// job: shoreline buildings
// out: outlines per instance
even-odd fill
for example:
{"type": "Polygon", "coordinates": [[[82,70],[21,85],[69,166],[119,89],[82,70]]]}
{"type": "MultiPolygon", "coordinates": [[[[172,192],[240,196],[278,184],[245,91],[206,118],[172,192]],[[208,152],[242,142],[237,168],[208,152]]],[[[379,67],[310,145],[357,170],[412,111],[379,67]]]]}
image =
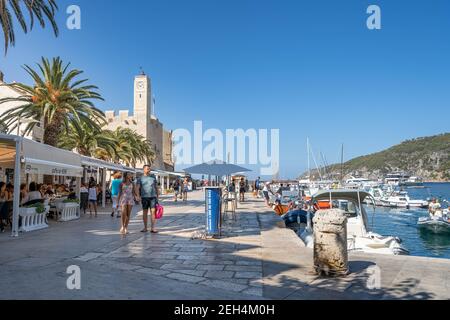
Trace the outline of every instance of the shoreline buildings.
{"type": "MultiPolygon", "coordinates": [[[[108,129],[113,130],[119,127],[128,128],[135,131],[149,141],[150,141],[155,153],[155,158],[152,164],[152,169],[168,172],[173,172],[175,167],[172,154],[173,141],[172,136],[172,131],[165,130],[163,124],[156,116],[154,110],[154,101],[152,93],[151,79],[143,72],[139,75],[135,76],[134,83],[134,105],[133,114],[130,114],[129,110],[119,110],[117,115],[115,111],[105,111],[105,117],[108,123],[108,129]]],[[[27,124],[27,119],[20,119],[20,127],[17,131],[11,133],[38,142],[42,142],[44,134],[43,124],[36,126],[30,135],[23,134],[27,124]]],[[[7,97],[19,97],[22,93],[5,85],[3,73],[0,70],[0,98],[7,97]]],[[[0,107],[0,114],[19,105],[17,102],[4,103],[0,107]]],[[[137,168],[142,167],[145,163],[138,163],[137,168]]]]}
{"type": "MultiPolygon", "coordinates": [[[[23,135],[29,120],[27,119],[21,119],[19,128],[15,132],[11,133],[20,136],[24,136],[25,138],[33,140],[38,142],[42,142],[44,135],[43,123],[37,125],[29,135],[23,135]]],[[[15,98],[20,96],[23,94],[21,92],[12,88],[8,86],[5,86],[6,84],[4,80],[4,75],[0,70],[0,98],[13,97],[15,98]]],[[[0,105],[0,115],[9,110],[20,105],[20,102],[8,102],[0,105]]],[[[8,129],[6,128],[1,128],[2,132],[8,129]]]]}

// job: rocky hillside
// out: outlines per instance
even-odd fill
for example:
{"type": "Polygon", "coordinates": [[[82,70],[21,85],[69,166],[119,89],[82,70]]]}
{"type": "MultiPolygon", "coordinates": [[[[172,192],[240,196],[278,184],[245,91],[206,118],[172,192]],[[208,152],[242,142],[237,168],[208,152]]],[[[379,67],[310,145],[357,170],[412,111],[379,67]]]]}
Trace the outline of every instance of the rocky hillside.
{"type": "MultiPolygon", "coordinates": [[[[395,171],[402,171],[413,175],[422,177],[426,181],[450,181],[450,133],[440,135],[409,140],[383,151],[369,155],[356,158],[349,161],[344,164],[344,173],[346,177],[352,176],[356,176],[374,179],[382,178],[387,173],[395,171]]],[[[340,177],[341,169],[341,165],[332,165],[325,170],[335,177],[340,177]]],[[[324,168],[321,173],[325,173],[324,168]]],[[[316,171],[313,175],[317,175],[316,171]]]]}

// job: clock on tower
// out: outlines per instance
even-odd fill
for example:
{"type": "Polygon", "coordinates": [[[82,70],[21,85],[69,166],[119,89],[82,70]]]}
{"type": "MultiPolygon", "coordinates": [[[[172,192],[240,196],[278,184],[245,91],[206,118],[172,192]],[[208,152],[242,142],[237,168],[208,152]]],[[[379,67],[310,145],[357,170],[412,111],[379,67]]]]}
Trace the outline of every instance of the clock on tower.
{"type": "Polygon", "coordinates": [[[137,90],[141,91],[145,90],[145,85],[144,81],[138,81],[136,85],[137,89],[137,90]]]}

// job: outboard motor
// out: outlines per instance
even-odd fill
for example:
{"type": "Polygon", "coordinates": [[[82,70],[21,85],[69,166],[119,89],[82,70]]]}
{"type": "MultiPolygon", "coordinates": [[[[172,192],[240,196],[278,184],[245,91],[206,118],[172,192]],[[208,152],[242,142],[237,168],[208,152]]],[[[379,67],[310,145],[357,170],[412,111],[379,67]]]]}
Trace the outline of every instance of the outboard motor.
{"type": "Polygon", "coordinates": [[[300,237],[308,248],[313,248],[314,244],[314,239],[312,225],[312,220],[311,213],[312,212],[308,211],[307,218],[307,226],[300,235],[300,237]]]}

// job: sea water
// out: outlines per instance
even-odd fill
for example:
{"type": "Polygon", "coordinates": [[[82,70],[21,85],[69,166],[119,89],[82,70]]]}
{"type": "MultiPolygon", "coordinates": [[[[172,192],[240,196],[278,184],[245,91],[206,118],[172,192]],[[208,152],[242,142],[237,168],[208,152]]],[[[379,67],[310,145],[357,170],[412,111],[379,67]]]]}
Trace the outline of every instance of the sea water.
{"type": "MultiPolygon", "coordinates": [[[[405,247],[409,250],[411,255],[450,259],[450,232],[443,234],[436,234],[419,228],[417,224],[419,218],[428,216],[428,209],[397,209],[383,208],[377,207],[374,211],[372,206],[368,206],[367,211],[369,219],[369,225],[374,232],[387,236],[391,235],[401,238],[405,247]]],[[[450,201],[450,183],[426,183],[424,188],[406,188],[411,199],[420,199],[424,200],[433,197],[450,201]]],[[[443,207],[447,207],[448,204],[442,203],[443,207]]]]}

